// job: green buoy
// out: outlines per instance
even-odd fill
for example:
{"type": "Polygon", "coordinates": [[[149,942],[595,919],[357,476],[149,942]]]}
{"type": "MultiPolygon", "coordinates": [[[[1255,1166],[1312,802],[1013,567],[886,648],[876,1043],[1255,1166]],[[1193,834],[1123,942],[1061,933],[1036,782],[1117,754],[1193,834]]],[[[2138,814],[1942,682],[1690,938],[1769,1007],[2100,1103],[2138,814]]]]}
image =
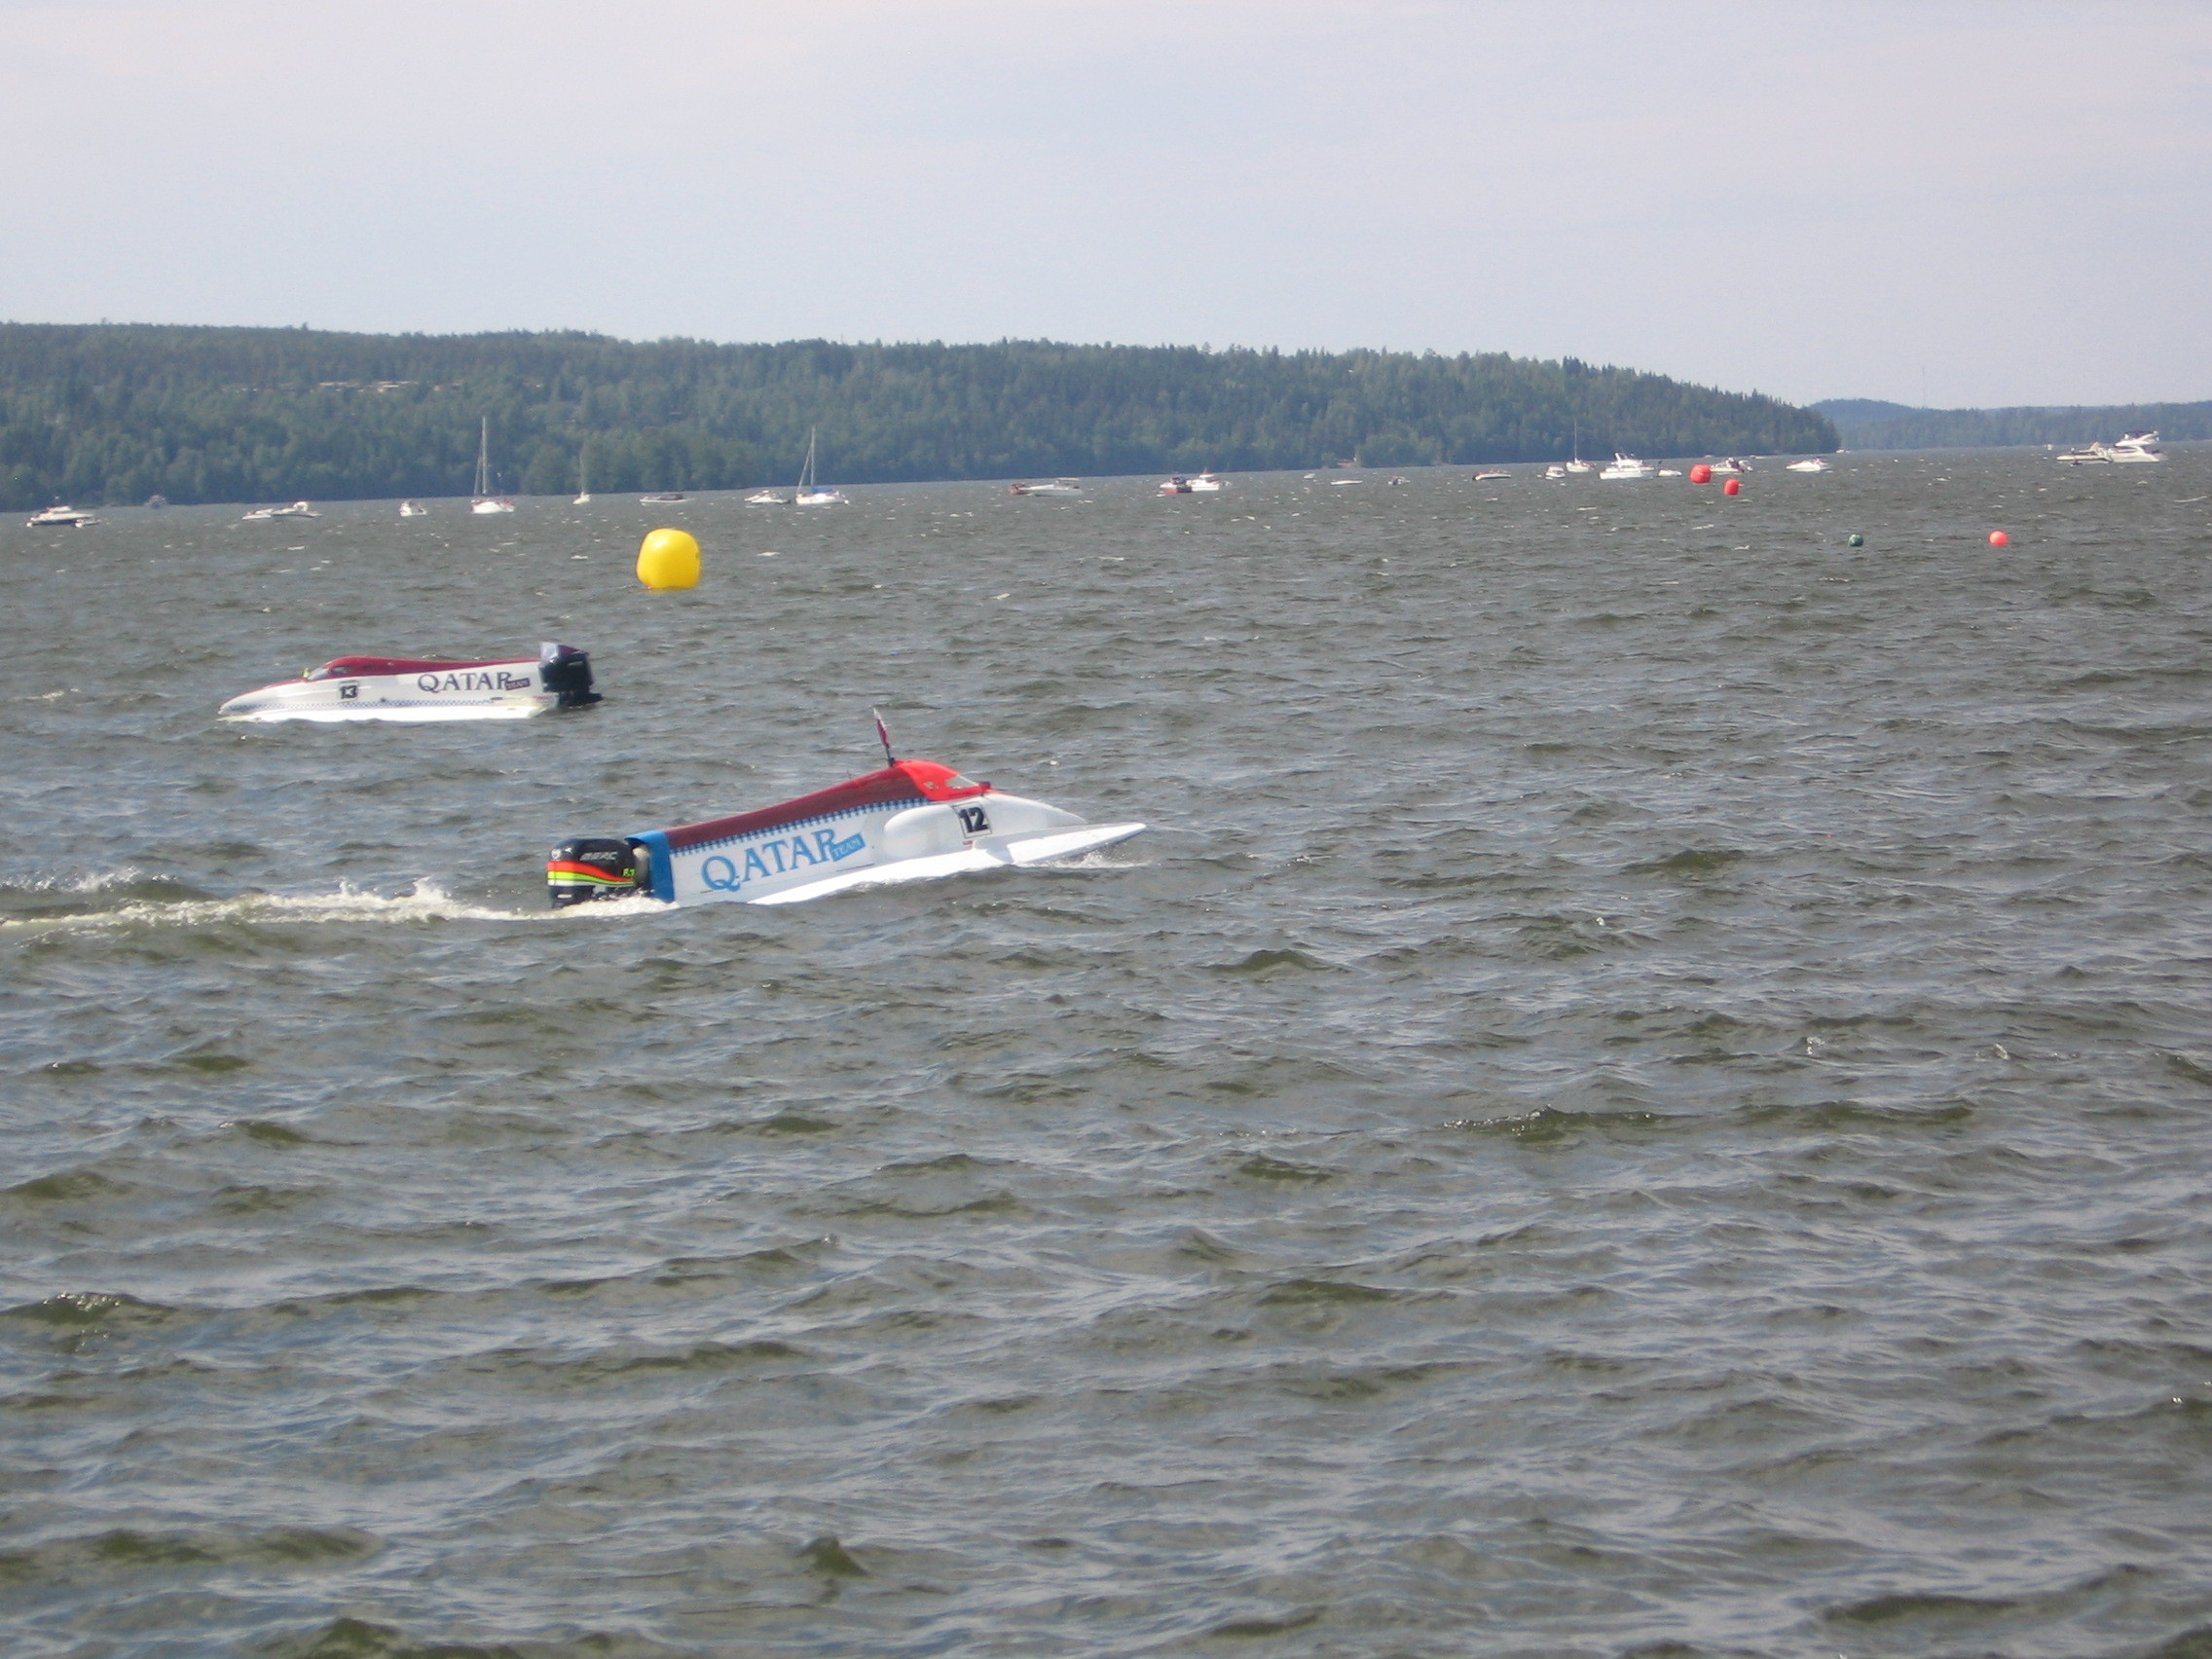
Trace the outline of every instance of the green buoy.
{"type": "Polygon", "coordinates": [[[1848,538],[1848,545],[1853,548],[1862,548],[1865,542],[1862,535],[1854,533],[1848,538]]]}

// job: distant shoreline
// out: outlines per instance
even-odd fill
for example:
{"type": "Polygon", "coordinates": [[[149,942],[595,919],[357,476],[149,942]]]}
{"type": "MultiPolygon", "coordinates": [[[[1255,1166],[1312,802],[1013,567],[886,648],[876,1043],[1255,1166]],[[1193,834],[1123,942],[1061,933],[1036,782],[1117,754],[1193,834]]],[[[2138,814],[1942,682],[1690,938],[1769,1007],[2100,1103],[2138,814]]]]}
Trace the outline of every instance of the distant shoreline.
{"type": "Polygon", "coordinates": [[[1584,457],[1833,452],[1840,437],[1825,417],[1760,394],[1724,391],[1618,366],[1477,354],[1094,346],[1025,340],[970,345],[629,343],[578,332],[385,336],[287,329],[0,323],[0,510],[111,503],[424,498],[467,490],[487,422],[491,493],[544,496],[744,489],[792,484],[809,441],[819,435],[820,478],[832,484],[1311,469],[1354,458],[1371,466],[1528,464],[1584,457]]]}

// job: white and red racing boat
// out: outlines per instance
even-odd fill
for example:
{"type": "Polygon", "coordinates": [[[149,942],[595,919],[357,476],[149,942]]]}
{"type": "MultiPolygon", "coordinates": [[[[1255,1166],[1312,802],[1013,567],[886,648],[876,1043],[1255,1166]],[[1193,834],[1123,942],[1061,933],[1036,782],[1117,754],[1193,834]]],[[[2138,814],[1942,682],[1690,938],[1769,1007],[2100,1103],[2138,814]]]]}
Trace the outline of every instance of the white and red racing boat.
{"type": "Polygon", "coordinates": [[[583,707],[602,700],[593,687],[588,653],[555,643],[546,643],[536,658],[459,661],[355,656],[340,657],[306,672],[301,678],[239,695],[220,705],[219,718],[232,720],[377,720],[410,722],[524,718],[554,710],[583,707]]]}
{"type": "Polygon", "coordinates": [[[892,759],[885,740],[887,766],[830,788],[753,812],[616,838],[574,838],[554,848],[546,867],[551,903],[556,908],[605,899],[648,898],[679,905],[726,901],[762,903],[794,903],[865,886],[920,880],[1072,857],[1126,839],[1147,828],[1137,821],[1095,826],[1061,808],[997,791],[933,761],[892,759]]]}

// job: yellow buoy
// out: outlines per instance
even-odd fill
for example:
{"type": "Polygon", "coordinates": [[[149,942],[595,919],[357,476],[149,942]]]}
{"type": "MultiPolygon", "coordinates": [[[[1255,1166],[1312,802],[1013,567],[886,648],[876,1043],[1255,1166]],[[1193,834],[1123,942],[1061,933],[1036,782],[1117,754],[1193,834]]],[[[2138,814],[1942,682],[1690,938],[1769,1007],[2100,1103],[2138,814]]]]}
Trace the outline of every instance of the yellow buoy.
{"type": "Polygon", "coordinates": [[[637,576],[650,589],[682,589],[696,586],[701,574],[700,549],[696,538],[686,532],[669,527],[651,531],[642,541],[636,565],[637,576]]]}

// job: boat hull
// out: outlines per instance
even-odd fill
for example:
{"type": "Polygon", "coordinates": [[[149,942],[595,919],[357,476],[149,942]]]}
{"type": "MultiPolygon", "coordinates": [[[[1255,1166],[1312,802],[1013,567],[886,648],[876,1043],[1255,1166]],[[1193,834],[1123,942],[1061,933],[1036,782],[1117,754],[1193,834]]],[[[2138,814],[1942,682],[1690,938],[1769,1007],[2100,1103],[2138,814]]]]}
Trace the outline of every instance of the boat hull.
{"type": "Polygon", "coordinates": [[[1064,809],[972,783],[932,762],[907,761],[760,811],[611,840],[563,843],[548,866],[549,888],[556,907],[597,899],[641,897],[679,906],[724,902],[772,904],[797,903],[864,887],[931,879],[1070,858],[1130,838],[1147,827],[1135,822],[1094,825],[1064,809]]]}
{"type": "Polygon", "coordinates": [[[227,721],[261,723],[298,720],[315,722],[375,721],[405,723],[521,719],[596,702],[586,653],[551,645],[538,657],[465,663],[341,658],[302,678],[240,694],[219,706],[218,717],[227,721]],[[376,668],[395,668],[399,672],[370,672],[376,668]]]}

